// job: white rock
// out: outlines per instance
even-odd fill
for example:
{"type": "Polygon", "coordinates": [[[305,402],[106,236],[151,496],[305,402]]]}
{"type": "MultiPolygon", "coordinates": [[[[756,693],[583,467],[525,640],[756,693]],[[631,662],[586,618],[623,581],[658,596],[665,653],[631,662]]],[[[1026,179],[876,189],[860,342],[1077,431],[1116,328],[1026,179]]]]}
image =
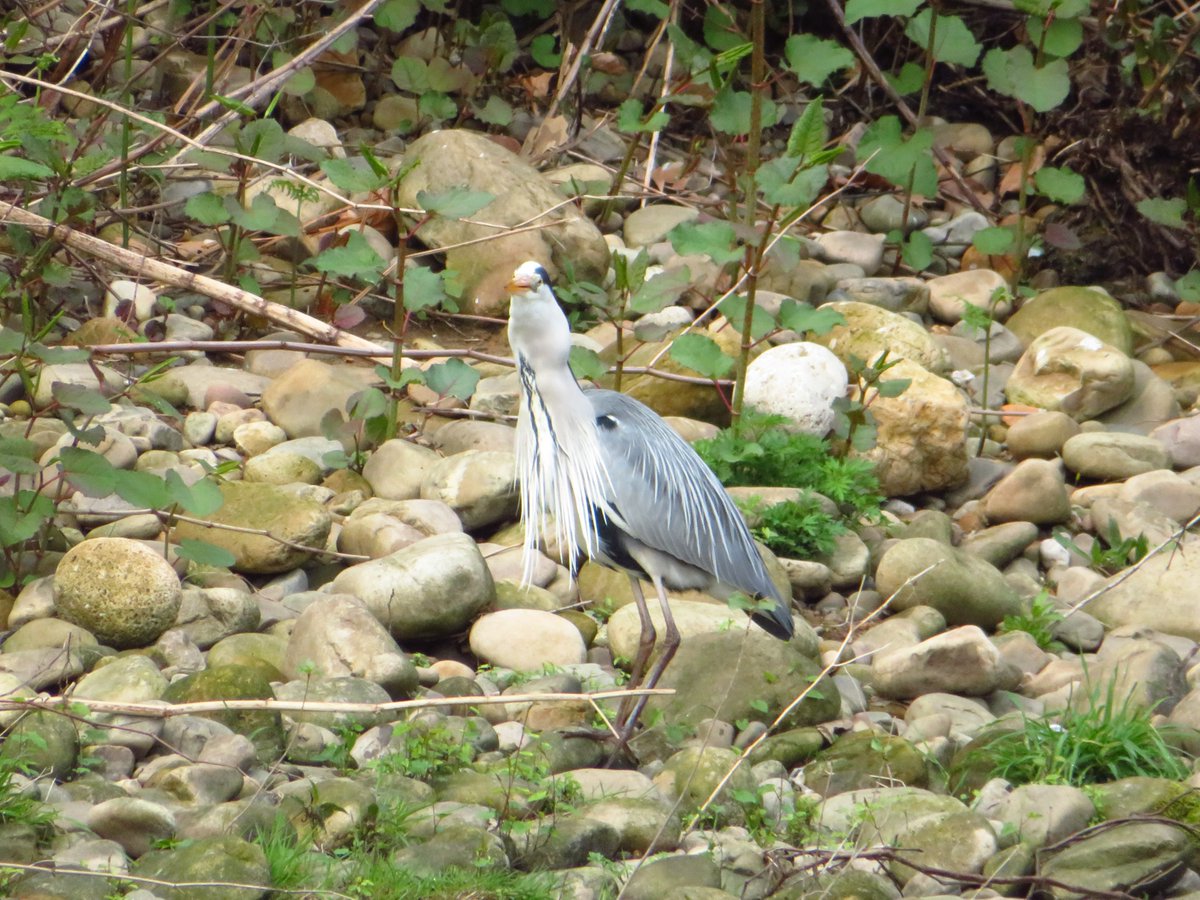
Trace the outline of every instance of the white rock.
{"type": "Polygon", "coordinates": [[[745,395],[745,401],[761,412],[786,416],[793,423],[792,430],[819,436],[826,434],[834,423],[833,401],[845,395],[848,379],[845,367],[833,352],[819,345],[806,342],[796,342],[771,348],[755,359],[748,368],[745,395]]]}

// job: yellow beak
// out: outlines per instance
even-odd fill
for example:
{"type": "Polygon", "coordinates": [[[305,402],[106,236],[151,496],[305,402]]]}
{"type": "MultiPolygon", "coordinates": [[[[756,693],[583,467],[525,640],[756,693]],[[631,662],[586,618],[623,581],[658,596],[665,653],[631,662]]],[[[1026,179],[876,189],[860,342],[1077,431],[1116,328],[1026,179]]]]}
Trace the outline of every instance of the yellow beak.
{"type": "Polygon", "coordinates": [[[507,284],[505,289],[510,294],[526,292],[533,288],[533,284],[532,280],[529,276],[515,275],[507,284]]]}

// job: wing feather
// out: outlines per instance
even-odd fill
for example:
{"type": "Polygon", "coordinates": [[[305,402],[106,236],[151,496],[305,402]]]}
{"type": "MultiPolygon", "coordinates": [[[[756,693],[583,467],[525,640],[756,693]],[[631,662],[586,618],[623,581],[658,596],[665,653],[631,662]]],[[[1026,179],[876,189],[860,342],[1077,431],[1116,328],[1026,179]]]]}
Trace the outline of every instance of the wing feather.
{"type": "Polygon", "coordinates": [[[640,542],[712,574],[722,585],[754,595],[780,599],[741,515],[720,482],[689,445],[657,415],[635,399],[607,390],[585,390],[597,419],[600,451],[609,475],[611,502],[623,529],[640,542]],[[610,423],[600,421],[610,416],[610,423]]]}

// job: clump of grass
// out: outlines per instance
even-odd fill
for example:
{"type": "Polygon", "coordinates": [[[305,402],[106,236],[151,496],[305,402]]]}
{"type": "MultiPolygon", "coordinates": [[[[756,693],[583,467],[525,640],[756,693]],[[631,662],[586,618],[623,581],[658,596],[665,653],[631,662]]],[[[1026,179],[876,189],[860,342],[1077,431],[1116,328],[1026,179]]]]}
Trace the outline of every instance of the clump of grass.
{"type": "Polygon", "coordinates": [[[1022,631],[1031,635],[1041,649],[1051,652],[1057,652],[1066,648],[1055,636],[1055,626],[1065,618],[1049,598],[1047,591],[1041,591],[1032,600],[1029,612],[1005,617],[1002,621],[999,631],[1003,633],[1022,631]]]}
{"type": "Polygon", "coordinates": [[[1086,709],[1067,709],[1054,718],[1025,717],[1019,730],[1000,730],[981,736],[955,767],[968,778],[971,772],[986,770],[988,777],[1000,777],[1014,784],[1044,783],[1083,786],[1137,776],[1158,777],[1177,780],[1185,778],[1191,769],[1171,748],[1160,729],[1151,724],[1152,711],[1133,705],[1128,698],[1118,703],[1111,683],[1104,695],[1091,694],[1086,709]]]}

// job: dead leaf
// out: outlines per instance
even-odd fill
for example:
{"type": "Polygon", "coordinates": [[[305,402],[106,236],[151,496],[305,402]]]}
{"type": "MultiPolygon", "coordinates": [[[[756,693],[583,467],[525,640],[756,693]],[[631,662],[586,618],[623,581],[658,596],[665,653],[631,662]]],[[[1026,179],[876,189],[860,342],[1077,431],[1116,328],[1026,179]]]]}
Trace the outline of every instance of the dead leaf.
{"type": "Polygon", "coordinates": [[[518,85],[534,100],[541,100],[547,98],[550,93],[550,86],[556,74],[552,72],[543,72],[538,74],[524,76],[516,79],[518,85]]]}
{"type": "Polygon", "coordinates": [[[543,159],[565,146],[568,141],[568,133],[569,125],[565,116],[557,115],[544,119],[539,126],[532,130],[526,139],[522,147],[522,155],[534,161],[543,159]]]}
{"type": "Polygon", "coordinates": [[[997,192],[1001,196],[1019,191],[1023,177],[1030,177],[1042,167],[1046,160],[1046,151],[1044,146],[1038,145],[1033,151],[1028,170],[1024,170],[1020,160],[1014,162],[1006,168],[1000,182],[997,192]]]}

